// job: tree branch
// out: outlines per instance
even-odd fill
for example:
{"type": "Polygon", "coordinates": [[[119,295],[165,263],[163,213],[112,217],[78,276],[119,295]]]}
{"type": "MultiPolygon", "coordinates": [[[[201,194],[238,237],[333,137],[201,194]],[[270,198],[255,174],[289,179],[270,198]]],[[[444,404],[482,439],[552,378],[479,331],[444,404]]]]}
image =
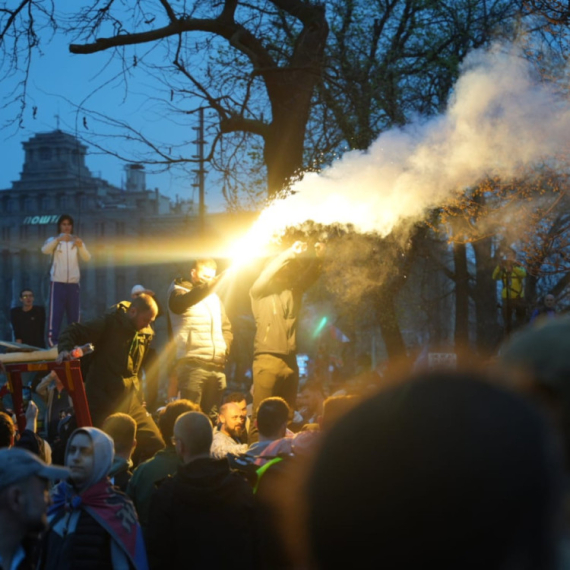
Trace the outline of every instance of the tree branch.
{"type": "Polygon", "coordinates": [[[276,64],[271,56],[256,37],[244,27],[233,20],[233,15],[235,0],[227,0],[221,15],[214,19],[185,18],[185,17],[172,19],[167,26],[138,33],[126,34],[103,38],[98,38],[94,43],[78,44],[72,44],[68,47],[71,53],[85,55],[107,50],[112,48],[153,42],[184,33],[198,31],[214,34],[224,38],[234,47],[249,58],[255,68],[260,67],[275,68],[276,64]]]}

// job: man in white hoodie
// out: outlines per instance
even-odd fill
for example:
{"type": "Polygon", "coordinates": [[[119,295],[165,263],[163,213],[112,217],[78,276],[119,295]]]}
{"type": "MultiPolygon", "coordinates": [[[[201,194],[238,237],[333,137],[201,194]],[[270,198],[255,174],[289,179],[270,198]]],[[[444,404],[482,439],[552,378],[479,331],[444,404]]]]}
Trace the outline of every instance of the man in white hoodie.
{"type": "Polygon", "coordinates": [[[50,301],[48,324],[48,341],[51,347],[57,344],[64,313],[66,314],[68,325],[79,321],[79,311],[80,307],[79,290],[80,273],[79,264],[79,257],[84,261],[89,261],[91,256],[82,240],[77,236],[73,234],[74,222],[71,216],[64,214],[58,220],[58,235],[47,239],[41,250],[45,255],[52,255],[50,301]]]}

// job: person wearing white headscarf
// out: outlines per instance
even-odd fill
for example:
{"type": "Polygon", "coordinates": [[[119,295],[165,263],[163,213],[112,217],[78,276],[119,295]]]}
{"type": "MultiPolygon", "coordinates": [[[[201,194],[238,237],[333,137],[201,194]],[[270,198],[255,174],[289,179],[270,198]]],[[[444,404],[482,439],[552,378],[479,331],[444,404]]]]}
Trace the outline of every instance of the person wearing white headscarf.
{"type": "Polygon", "coordinates": [[[100,429],[85,426],[74,431],[66,446],[65,463],[71,473],[69,480],[58,485],[53,494],[53,504],[48,513],[50,529],[45,538],[40,565],[40,569],[77,570],[130,569],[144,570],[148,568],[142,536],[135,509],[130,499],[115,489],[110,482],[108,474],[113,462],[114,452],[112,439],[100,429]]]}

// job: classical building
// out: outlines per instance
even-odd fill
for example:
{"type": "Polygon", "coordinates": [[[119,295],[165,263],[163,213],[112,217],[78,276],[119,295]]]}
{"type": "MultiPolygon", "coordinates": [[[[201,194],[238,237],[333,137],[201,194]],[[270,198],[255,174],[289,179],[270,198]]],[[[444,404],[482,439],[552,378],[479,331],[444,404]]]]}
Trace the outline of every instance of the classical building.
{"type": "Polygon", "coordinates": [[[84,240],[93,257],[90,262],[81,264],[81,319],[92,318],[120,300],[129,298],[131,286],[139,283],[160,293],[165,290],[177,269],[177,259],[156,248],[151,252],[149,244],[160,244],[168,236],[191,236],[198,232],[197,210],[189,203],[173,202],[157,190],[146,189],[144,166],[137,164],[127,164],[125,188],[119,188],[92,173],[86,165],[87,147],[73,136],[60,130],[40,133],[23,143],[25,158],[20,177],[9,189],[0,190],[0,336],[10,340],[9,309],[19,303],[19,291],[28,286],[36,292],[36,303],[47,305],[51,259],[39,250],[47,238],[56,234],[56,221],[62,213],[70,214],[75,220],[75,233],[84,240]],[[171,264],[158,270],[156,264],[163,262],[171,264]]]}

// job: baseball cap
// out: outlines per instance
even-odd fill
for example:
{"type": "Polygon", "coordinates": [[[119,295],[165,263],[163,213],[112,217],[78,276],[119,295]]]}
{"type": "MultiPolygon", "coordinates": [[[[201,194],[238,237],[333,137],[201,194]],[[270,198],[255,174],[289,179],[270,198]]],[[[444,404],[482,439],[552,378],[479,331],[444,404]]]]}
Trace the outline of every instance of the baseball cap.
{"type": "Polygon", "coordinates": [[[64,479],[68,477],[70,472],[66,467],[50,466],[43,462],[39,457],[24,449],[20,448],[5,448],[0,450],[0,491],[8,486],[32,476],[36,476],[49,480],[64,479]]]}
{"type": "Polygon", "coordinates": [[[150,295],[154,295],[154,291],[147,289],[143,286],[144,285],[138,284],[132,288],[131,292],[131,296],[137,295],[138,294],[145,293],[150,295]]]}

